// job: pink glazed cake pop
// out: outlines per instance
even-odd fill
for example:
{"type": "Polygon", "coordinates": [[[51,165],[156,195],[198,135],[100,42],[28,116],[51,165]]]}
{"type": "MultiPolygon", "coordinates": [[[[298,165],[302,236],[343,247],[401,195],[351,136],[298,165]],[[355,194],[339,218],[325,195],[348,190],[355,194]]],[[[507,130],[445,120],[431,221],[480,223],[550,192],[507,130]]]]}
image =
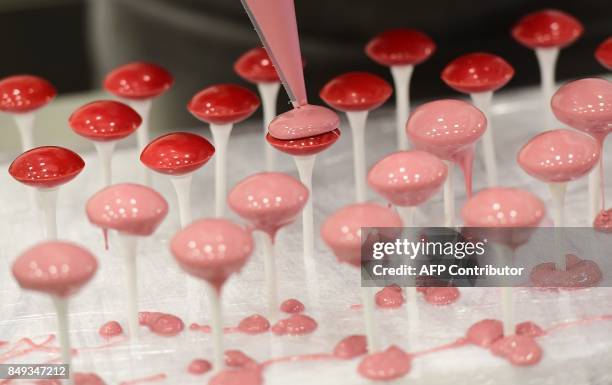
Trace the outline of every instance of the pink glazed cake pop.
{"type": "Polygon", "coordinates": [[[456,90],[470,95],[474,105],[484,113],[487,118],[488,126],[483,136],[483,157],[486,170],[488,187],[498,186],[498,174],[493,135],[491,127],[490,109],[493,93],[507,84],[513,78],[514,70],[512,66],[500,57],[492,54],[479,52],[464,55],[454,60],[446,66],[441,75],[442,79],[447,85],[456,90]]]}
{"type": "Polygon", "coordinates": [[[55,307],[58,323],[58,332],[61,349],[61,358],[63,363],[70,365],[71,361],[71,352],[69,335],[68,312],[68,298],[78,292],[94,275],[97,269],[97,260],[90,252],[78,245],[62,241],[46,241],[38,244],[22,253],[13,263],[12,272],[19,285],[24,289],[42,292],[51,296],[55,307]]]}
{"type": "Polygon", "coordinates": [[[60,186],[72,180],[83,170],[85,163],[79,155],[69,149],[53,146],[46,146],[32,149],[18,156],[9,167],[9,174],[18,181],[28,186],[35,187],[43,218],[45,237],[49,239],[55,239],[57,235],[56,208],[57,196],[60,186]]]}
{"type": "Polygon", "coordinates": [[[300,182],[287,174],[266,172],[252,175],[239,182],[230,192],[228,196],[228,204],[230,208],[244,219],[251,223],[254,229],[264,232],[262,239],[264,254],[264,262],[266,277],[268,312],[271,319],[275,321],[277,315],[278,303],[276,269],[274,245],[276,235],[279,229],[291,223],[297,218],[309,199],[309,190],[300,182]]]}
{"type": "Polygon", "coordinates": [[[380,64],[389,67],[393,76],[396,99],[396,122],[398,146],[400,150],[408,150],[408,142],[404,134],[404,128],[410,112],[410,101],[409,94],[411,79],[414,67],[428,59],[436,51],[436,46],[430,37],[419,31],[399,28],[388,30],[378,35],[368,42],[364,50],[368,57],[380,64]]]}
{"type": "Polygon", "coordinates": [[[239,272],[247,261],[253,250],[254,244],[251,233],[240,226],[226,219],[202,219],[192,223],[175,234],[171,240],[170,249],[181,268],[189,274],[207,282],[207,295],[210,302],[211,322],[213,336],[214,356],[214,370],[219,372],[223,367],[224,360],[223,337],[223,324],[220,300],[222,287],[231,274],[239,272]]]}
{"type": "Polygon", "coordinates": [[[69,118],[69,123],[72,129],[76,134],[93,141],[100,161],[103,181],[103,186],[107,186],[111,184],[112,178],[112,154],[118,141],[124,139],[130,135],[139,128],[143,120],[134,109],[122,103],[114,101],[96,101],[87,104],[76,110],[69,118]]]}
{"type": "Polygon", "coordinates": [[[368,113],[384,104],[392,92],[391,86],[383,79],[375,75],[365,72],[350,72],[336,77],[328,82],[320,92],[320,96],[329,106],[346,113],[352,133],[355,182],[356,202],[365,202],[367,193],[366,186],[366,174],[365,129],[368,113]]]}
{"type": "Polygon", "coordinates": [[[154,190],[143,185],[124,183],[109,186],[93,195],[86,203],[86,212],[90,222],[104,231],[105,235],[109,229],[117,231],[124,250],[125,262],[125,281],[128,291],[127,295],[128,303],[128,322],[130,337],[134,339],[138,339],[138,313],[137,258],[138,238],[152,235],[166,216],[168,211],[168,205],[164,198],[154,190]]]}
{"type": "Polygon", "coordinates": [[[600,64],[608,70],[612,70],[612,37],[609,37],[599,45],[595,52],[595,57],[600,64]]]}
{"type": "Polygon", "coordinates": [[[37,111],[45,106],[54,99],[57,93],[54,87],[46,79],[31,75],[15,75],[0,80],[0,111],[11,114],[16,122],[21,138],[22,150],[25,152],[33,147],[33,127],[35,115],[37,111]]]}
{"type": "MultiPolygon", "coordinates": [[[[142,118],[142,123],[140,128],[137,132],[137,143],[138,149],[140,153],[149,142],[149,122],[151,106],[154,99],[158,98],[170,88],[174,82],[173,76],[165,69],[155,64],[143,62],[132,62],[116,68],[108,74],[104,80],[104,88],[110,93],[116,96],[136,110],[142,118]]],[[[143,177],[145,185],[150,185],[150,174],[144,169],[143,177]]]]}
{"type": "Polygon", "coordinates": [[[558,89],[551,101],[551,107],[558,120],[573,128],[587,133],[595,138],[599,144],[601,154],[599,163],[589,175],[589,212],[588,223],[592,223],[600,211],[605,208],[604,196],[605,192],[603,177],[604,173],[603,166],[603,144],[607,135],[612,131],[612,83],[604,79],[594,78],[586,78],[567,83],[558,89]]]}
{"type": "MultiPolygon", "coordinates": [[[[343,207],[326,219],[321,228],[321,238],[333,252],[339,262],[347,263],[357,268],[361,267],[361,255],[362,239],[361,228],[366,227],[383,228],[381,227],[397,228],[402,226],[402,220],[396,213],[389,209],[374,203],[359,203],[343,207]]],[[[375,301],[373,288],[361,286],[361,290],[364,313],[365,327],[369,352],[375,352],[380,347],[374,329],[374,317],[375,301]]]]}
{"type": "Polygon", "coordinates": [[[170,178],[176,193],[178,202],[181,226],[184,227],[191,222],[191,215],[190,192],[193,175],[196,171],[207,163],[214,154],[215,148],[208,140],[198,135],[186,132],[176,132],[160,136],[155,139],[144,148],[140,156],[141,162],[151,169],[170,178]]]}
{"type": "MultiPolygon", "coordinates": [[[[487,228],[491,229],[500,228],[516,228],[516,231],[502,232],[498,237],[492,237],[490,244],[494,247],[505,265],[511,265],[515,248],[526,242],[531,233],[527,228],[537,227],[545,216],[545,206],[539,198],[527,191],[515,188],[503,188],[491,188],[480,191],[467,201],[461,212],[465,227],[487,228]]],[[[513,334],[515,329],[512,287],[502,287],[502,310],[504,335],[509,336],[513,334]]]]}
{"type": "Polygon", "coordinates": [[[221,84],[208,87],[198,93],[192,98],[187,107],[190,112],[198,119],[209,124],[211,130],[216,151],[215,162],[215,216],[220,217],[225,215],[227,175],[227,149],[230,135],[234,124],[241,122],[251,116],[260,105],[259,99],[253,92],[241,86],[230,84],[221,84]]]}
{"type": "Polygon", "coordinates": [[[546,113],[547,128],[552,128],[554,121],[549,109],[549,102],[555,88],[555,77],[557,58],[561,49],[575,42],[583,34],[583,25],[572,16],[559,10],[547,9],[528,14],[519,20],[510,33],[522,45],[534,50],[538,61],[541,81],[543,107],[546,113]]]}
{"type": "Polygon", "coordinates": [[[445,99],[427,103],[420,106],[414,111],[406,125],[406,134],[416,148],[429,152],[448,162],[448,174],[444,187],[445,226],[451,226],[455,219],[453,176],[451,162],[457,163],[464,173],[466,194],[469,199],[472,193],[472,168],[475,143],[483,135],[487,128],[487,121],[485,115],[479,110],[467,102],[449,99],[445,99]]]}

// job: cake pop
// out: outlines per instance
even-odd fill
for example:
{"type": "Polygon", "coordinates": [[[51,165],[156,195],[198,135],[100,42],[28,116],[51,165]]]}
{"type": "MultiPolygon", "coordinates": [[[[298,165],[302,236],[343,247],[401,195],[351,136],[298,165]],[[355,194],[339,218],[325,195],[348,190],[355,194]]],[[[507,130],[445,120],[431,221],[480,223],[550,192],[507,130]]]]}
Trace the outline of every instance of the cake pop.
{"type": "Polygon", "coordinates": [[[18,156],[9,167],[9,172],[11,176],[20,182],[35,189],[40,206],[43,218],[45,237],[49,239],[55,239],[57,235],[56,210],[57,195],[60,186],[72,180],[83,170],[85,163],[79,155],[69,149],[52,146],[45,146],[32,149],[18,156]]]}
{"type": "Polygon", "coordinates": [[[122,103],[114,101],[96,101],[87,104],[76,110],[69,118],[69,123],[73,131],[77,134],[90,140],[94,143],[100,161],[103,181],[103,186],[107,186],[111,184],[112,178],[112,154],[118,141],[127,137],[137,130],[143,120],[134,109],[122,103]]]}
{"type": "MultiPolygon", "coordinates": [[[[543,203],[539,198],[527,191],[515,188],[499,188],[482,189],[467,201],[461,212],[463,220],[465,226],[470,227],[485,228],[493,230],[497,228],[511,229],[507,232],[503,232],[492,244],[497,250],[504,264],[511,264],[514,250],[528,239],[530,233],[527,229],[537,227],[545,216],[545,208],[543,203]],[[516,233],[511,230],[516,227],[516,233]]],[[[512,287],[502,287],[502,296],[503,329],[505,337],[514,334],[515,327],[512,292],[512,287]]]]}
{"type": "Polygon", "coordinates": [[[404,134],[404,128],[410,112],[410,102],[409,93],[412,74],[414,67],[428,59],[436,51],[436,46],[430,37],[419,31],[408,29],[390,29],[378,35],[368,42],[365,48],[366,54],[373,60],[382,65],[389,67],[393,76],[396,100],[396,122],[398,146],[400,150],[408,150],[408,142],[404,134]]]}
{"type": "Polygon", "coordinates": [[[450,87],[460,92],[469,94],[474,105],[484,113],[487,118],[488,126],[483,135],[483,156],[487,177],[488,186],[492,187],[498,185],[498,173],[493,135],[491,124],[490,109],[493,93],[507,84],[514,75],[514,68],[500,57],[492,54],[479,52],[464,55],[454,60],[446,66],[441,75],[443,81],[450,87]]]}
{"type": "Polygon", "coordinates": [[[196,171],[207,163],[216,150],[208,140],[198,135],[186,132],[176,132],[161,136],[155,139],[144,148],[140,156],[141,162],[151,169],[161,174],[168,176],[174,187],[177,197],[179,209],[181,227],[184,227],[191,222],[190,192],[193,175],[196,171]]]}
{"type": "Polygon", "coordinates": [[[589,212],[588,223],[592,223],[596,216],[605,206],[604,198],[605,192],[603,178],[603,144],[607,135],[612,131],[612,83],[604,79],[594,78],[586,78],[567,83],[558,89],[551,101],[552,110],[559,121],[573,128],[589,134],[598,142],[601,155],[599,163],[589,175],[589,212]]]}
{"type": "Polygon", "coordinates": [[[250,117],[259,106],[259,100],[253,92],[241,86],[230,84],[221,84],[208,87],[199,92],[192,98],[187,107],[190,112],[198,119],[209,124],[211,131],[216,152],[215,161],[215,216],[220,217],[224,215],[226,206],[227,150],[230,135],[234,124],[238,123],[250,117]]]}
{"type": "Polygon", "coordinates": [[[302,183],[287,174],[266,172],[252,175],[239,182],[230,192],[228,196],[228,204],[230,208],[244,219],[250,222],[254,229],[264,232],[262,239],[264,254],[264,262],[266,277],[268,312],[271,319],[275,322],[277,315],[278,305],[277,284],[274,246],[276,234],[281,228],[293,222],[301,212],[309,198],[309,191],[302,183]]]}
{"type": "Polygon", "coordinates": [[[599,45],[595,52],[595,56],[598,62],[608,70],[612,70],[612,37],[609,37],[599,45]]]}
{"type": "MultiPolygon", "coordinates": [[[[397,228],[402,226],[402,220],[396,213],[389,209],[374,203],[358,203],[343,207],[326,219],[321,228],[321,236],[323,240],[341,263],[347,263],[357,268],[361,267],[362,227],[384,227],[397,228]]],[[[374,293],[371,287],[361,286],[361,290],[364,313],[365,327],[368,348],[369,352],[374,352],[380,347],[374,328],[374,316],[375,302],[374,293]]]]}
{"type": "Polygon", "coordinates": [[[125,283],[127,287],[128,313],[128,320],[129,334],[132,339],[138,339],[138,310],[137,259],[138,238],[152,235],[168,213],[168,205],[164,198],[154,190],[142,185],[126,183],[108,186],[95,194],[86,202],[86,212],[89,220],[93,225],[101,228],[106,233],[109,229],[117,231],[125,255],[125,283]]]}
{"type": "MultiPolygon", "coordinates": [[[[149,142],[149,121],[151,106],[154,99],[160,96],[168,90],[174,84],[174,78],[167,70],[155,64],[143,62],[133,62],[118,67],[109,73],[104,80],[104,88],[110,93],[116,96],[124,101],[134,109],[142,118],[142,124],[140,128],[137,132],[137,145],[140,153],[149,142]]],[[[145,185],[150,185],[150,173],[146,172],[143,175],[145,185]]]]}
{"type": "Polygon", "coordinates": [[[381,106],[390,96],[392,92],[391,86],[383,79],[375,75],[365,72],[348,72],[333,79],[324,86],[320,93],[320,97],[330,106],[346,113],[352,133],[355,182],[356,202],[365,202],[367,193],[365,180],[366,176],[365,129],[367,117],[369,112],[381,106]]]}
{"type": "Polygon", "coordinates": [[[61,359],[64,364],[71,365],[71,354],[68,317],[68,299],[79,291],[93,276],[97,269],[97,262],[95,257],[87,250],[73,243],[62,241],[47,241],[38,244],[27,250],[17,257],[12,267],[12,272],[20,287],[27,290],[31,290],[45,293],[51,296],[57,314],[59,340],[61,349],[61,359]]]}
{"type": "Polygon", "coordinates": [[[535,51],[539,66],[543,103],[548,129],[555,123],[549,109],[549,102],[555,88],[555,81],[556,63],[560,50],[576,41],[583,34],[583,25],[572,16],[559,10],[546,9],[528,14],[519,20],[512,29],[511,34],[519,43],[535,51]]]}
{"type": "Polygon", "coordinates": [[[33,125],[36,112],[55,98],[57,92],[53,86],[46,80],[36,76],[30,75],[14,75],[0,80],[0,111],[11,114],[16,122],[21,138],[22,151],[27,151],[33,147],[33,125]]]}
{"type": "Polygon", "coordinates": [[[239,272],[252,252],[254,243],[250,232],[228,220],[219,218],[197,220],[175,234],[171,239],[170,250],[182,269],[189,274],[206,281],[207,296],[210,302],[211,323],[213,336],[214,356],[214,370],[219,372],[223,367],[224,360],[223,337],[223,324],[220,300],[222,287],[231,274],[239,272]]]}
{"type": "Polygon", "coordinates": [[[453,183],[452,162],[457,163],[464,173],[466,193],[468,198],[472,195],[472,168],[475,142],[482,136],[487,127],[486,117],[481,111],[467,102],[449,99],[445,99],[427,103],[420,106],[413,112],[406,125],[406,134],[416,148],[430,152],[442,159],[448,161],[448,174],[444,187],[444,207],[445,215],[444,226],[451,226],[455,218],[454,193],[453,183]]]}

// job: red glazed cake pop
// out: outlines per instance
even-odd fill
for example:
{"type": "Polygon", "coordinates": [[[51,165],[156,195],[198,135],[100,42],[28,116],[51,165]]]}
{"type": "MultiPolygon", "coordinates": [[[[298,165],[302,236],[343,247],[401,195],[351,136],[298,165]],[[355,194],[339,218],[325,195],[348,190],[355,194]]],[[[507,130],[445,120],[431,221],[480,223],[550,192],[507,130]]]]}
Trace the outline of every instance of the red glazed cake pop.
{"type": "Polygon", "coordinates": [[[581,36],[583,32],[583,27],[581,23],[572,16],[562,11],[552,9],[548,9],[531,13],[521,18],[517,24],[512,28],[512,36],[520,43],[532,49],[553,47],[562,48],[571,44],[581,36]]]}
{"type": "Polygon", "coordinates": [[[502,58],[492,54],[481,52],[463,55],[451,62],[444,68],[441,76],[443,81],[452,88],[460,92],[469,94],[482,92],[495,91],[506,85],[512,78],[514,74],[514,68],[502,58]]]}
{"type": "Polygon", "coordinates": [[[33,147],[32,130],[35,112],[46,105],[55,98],[57,93],[54,87],[46,79],[31,75],[15,75],[0,80],[0,111],[12,114],[16,122],[20,132],[23,152],[33,147]]]}
{"type": "Polygon", "coordinates": [[[253,83],[263,83],[280,82],[277,72],[264,47],[256,47],[246,52],[238,58],[234,64],[234,71],[241,77],[247,81],[253,83]]]}
{"type": "Polygon", "coordinates": [[[612,70],[612,37],[609,37],[599,45],[595,52],[595,56],[598,62],[603,66],[609,70],[612,70]]]}
{"type": "Polygon", "coordinates": [[[37,147],[27,151],[16,158],[9,167],[9,172],[11,176],[20,182],[36,189],[41,206],[46,237],[53,239],[57,237],[56,211],[57,190],[60,186],[72,180],[83,170],[85,163],[79,155],[68,149],[54,146],[37,147]]]}
{"type": "Polygon", "coordinates": [[[104,80],[104,88],[114,95],[122,98],[139,100],[155,98],[167,91],[174,84],[174,78],[167,70],[155,64],[143,62],[132,62],[116,68],[108,74],[104,80]]]}

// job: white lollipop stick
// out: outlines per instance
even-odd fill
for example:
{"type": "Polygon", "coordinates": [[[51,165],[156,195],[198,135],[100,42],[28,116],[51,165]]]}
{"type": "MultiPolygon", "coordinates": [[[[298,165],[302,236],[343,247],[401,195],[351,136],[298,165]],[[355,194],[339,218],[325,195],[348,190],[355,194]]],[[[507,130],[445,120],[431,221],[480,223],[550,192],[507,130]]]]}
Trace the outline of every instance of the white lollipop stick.
{"type": "Polygon", "coordinates": [[[453,178],[453,174],[454,164],[449,161],[444,161],[447,165],[448,170],[447,177],[444,183],[443,196],[444,194],[444,226],[449,227],[453,226],[454,222],[455,214],[455,198],[454,193],[453,178]]]}
{"type": "Polygon", "coordinates": [[[233,125],[231,124],[222,125],[210,124],[210,128],[211,130],[216,153],[215,154],[215,217],[224,217],[226,204],[227,166],[227,148],[233,125]]]}
{"type": "Polygon", "coordinates": [[[114,149],[116,145],[116,141],[109,141],[105,142],[97,141],[94,143],[98,156],[101,167],[102,178],[104,187],[111,185],[112,181],[112,156],[114,149]]]}
{"type": "Polygon", "coordinates": [[[55,296],[52,296],[52,300],[56,311],[58,326],[58,337],[60,345],[61,359],[63,364],[71,365],[71,346],[68,331],[69,331],[68,308],[68,303],[67,299],[55,296]]]}
{"type": "Polygon", "coordinates": [[[555,123],[555,119],[550,106],[550,101],[553,95],[555,87],[555,76],[557,59],[559,54],[559,48],[552,47],[550,48],[536,48],[535,51],[539,66],[541,81],[542,94],[544,111],[546,118],[545,122],[548,129],[554,128],[555,123]]]}
{"type": "Polygon", "coordinates": [[[365,202],[367,198],[366,179],[365,139],[365,127],[368,114],[368,111],[352,111],[346,113],[351,128],[353,148],[353,156],[356,199],[357,202],[365,202]]]}
{"type": "Polygon", "coordinates": [[[268,131],[268,126],[276,115],[276,107],[279,90],[281,84],[278,82],[270,82],[266,83],[259,83],[257,84],[262,103],[263,113],[263,128],[265,151],[266,171],[275,171],[276,156],[276,152],[272,146],[264,139],[268,131]]]}
{"type": "Polygon", "coordinates": [[[191,186],[193,177],[191,172],[189,174],[178,176],[172,176],[170,179],[174,187],[177,197],[181,227],[183,228],[187,226],[192,220],[191,214],[190,193],[191,186]]]}
{"type": "Polygon", "coordinates": [[[490,108],[493,94],[492,90],[487,92],[473,93],[470,95],[474,105],[483,112],[487,119],[487,128],[482,136],[483,146],[483,156],[487,177],[487,183],[489,187],[494,187],[498,185],[498,170],[496,161],[494,140],[493,135],[490,112],[490,108]]]}
{"type": "Polygon", "coordinates": [[[600,160],[595,166],[591,172],[589,173],[588,180],[589,208],[587,221],[587,225],[591,225],[601,209],[601,186],[602,164],[600,160]]]}
{"type": "Polygon", "coordinates": [[[405,133],[405,126],[409,116],[410,106],[409,94],[411,79],[414,67],[413,65],[396,65],[390,67],[392,76],[394,81],[394,85],[396,98],[396,125],[398,146],[399,150],[407,150],[409,147],[408,139],[405,133]]]}
{"type": "Polygon", "coordinates": [[[404,207],[400,206],[396,206],[398,213],[400,216],[402,220],[404,228],[405,227],[413,227],[414,225],[414,216],[416,208],[412,206],[406,206],[404,207]]]}
{"type": "Polygon", "coordinates": [[[373,288],[369,287],[361,287],[361,292],[365,327],[365,331],[367,343],[368,352],[372,353],[380,349],[378,338],[377,340],[374,326],[375,324],[374,316],[375,304],[375,294],[373,288]]]}
{"type": "MultiPolygon", "coordinates": [[[[404,291],[406,295],[406,311],[407,309],[411,328],[413,332],[418,322],[418,317],[417,294],[416,285],[415,285],[405,287],[404,291]]],[[[404,227],[411,227],[415,226],[414,218],[416,207],[410,206],[403,207],[399,206],[396,206],[399,214],[402,220],[404,227]]]]}
{"type": "Polygon", "coordinates": [[[137,263],[136,259],[137,255],[137,249],[138,241],[137,237],[123,233],[119,233],[119,239],[122,245],[125,259],[125,283],[127,288],[128,316],[128,325],[129,335],[132,340],[138,340],[139,321],[138,312],[138,298],[137,263]]]}
{"type": "Polygon", "coordinates": [[[272,239],[267,233],[261,233],[261,240],[263,245],[264,257],[264,265],[266,281],[266,293],[268,308],[268,317],[271,322],[275,322],[278,317],[278,305],[277,282],[275,255],[275,247],[272,239]]]}
{"type": "Polygon", "coordinates": [[[42,216],[42,221],[44,224],[44,228],[45,238],[50,239],[57,239],[57,234],[56,211],[57,202],[58,188],[45,189],[41,188],[36,190],[42,216]]]}
{"type": "Polygon", "coordinates": [[[31,112],[27,113],[13,114],[14,119],[18,128],[20,135],[22,148],[23,152],[33,148],[34,147],[33,140],[33,127],[35,118],[35,114],[31,112]]]}
{"type": "MultiPolygon", "coordinates": [[[[515,334],[514,302],[513,297],[513,287],[501,287],[501,298],[502,314],[503,330],[504,336],[509,336],[515,334]]],[[[501,266],[511,266],[513,258],[513,250],[507,246],[495,243],[493,243],[492,246],[498,258],[498,264],[501,266]]]]}
{"type": "MultiPolygon", "coordinates": [[[[552,214],[554,225],[557,228],[561,228],[565,226],[565,199],[567,183],[549,183],[548,186],[551,194],[553,207],[552,214]]],[[[555,248],[556,264],[557,268],[561,270],[567,270],[565,254],[561,248],[561,240],[558,238],[560,229],[555,229],[555,236],[556,240],[554,250],[555,248]]]]}
{"type": "Polygon", "coordinates": [[[222,312],[220,300],[220,292],[212,285],[206,282],[205,286],[210,308],[211,324],[211,331],[213,342],[214,356],[213,365],[213,369],[216,373],[224,368],[224,345],[223,341],[224,337],[222,312]]]}
{"type": "MultiPolygon", "coordinates": [[[[128,100],[127,103],[131,107],[139,114],[142,119],[142,122],[140,126],[136,131],[137,137],[137,143],[138,153],[139,155],[149,142],[149,127],[150,113],[152,102],[151,98],[146,100],[128,100]]],[[[139,169],[140,179],[145,186],[150,186],[152,181],[151,171],[142,164],[139,169]]]]}

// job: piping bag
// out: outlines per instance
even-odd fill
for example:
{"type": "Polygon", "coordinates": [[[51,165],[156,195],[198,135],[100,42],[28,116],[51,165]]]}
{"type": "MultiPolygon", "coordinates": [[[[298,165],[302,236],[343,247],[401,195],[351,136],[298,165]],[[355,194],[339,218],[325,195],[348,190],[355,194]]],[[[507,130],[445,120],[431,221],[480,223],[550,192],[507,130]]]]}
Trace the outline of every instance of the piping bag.
{"type": "Polygon", "coordinates": [[[241,0],[246,11],[277,72],[294,108],[307,104],[307,99],[297,25],[294,2],[293,0],[241,0]]]}

